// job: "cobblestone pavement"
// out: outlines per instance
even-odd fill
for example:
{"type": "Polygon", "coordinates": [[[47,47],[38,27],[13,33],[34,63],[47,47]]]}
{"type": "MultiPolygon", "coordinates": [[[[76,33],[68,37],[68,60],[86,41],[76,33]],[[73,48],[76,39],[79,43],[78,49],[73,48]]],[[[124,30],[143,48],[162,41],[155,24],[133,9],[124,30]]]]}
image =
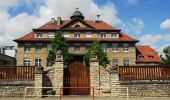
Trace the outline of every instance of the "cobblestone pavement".
{"type": "MultiPolygon", "coordinates": [[[[140,97],[138,98],[129,98],[128,100],[170,100],[170,97],[140,97]]],[[[63,97],[62,100],[92,100],[92,97],[85,97],[71,96],[66,96],[68,97],[63,97]]],[[[107,97],[95,97],[94,100],[126,100],[128,99],[126,98],[121,98],[107,97]]],[[[26,98],[25,100],[60,100],[60,98],[58,97],[49,97],[45,98],[26,98]]],[[[22,97],[0,97],[0,100],[23,100],[25,99],[22,97]]]]}

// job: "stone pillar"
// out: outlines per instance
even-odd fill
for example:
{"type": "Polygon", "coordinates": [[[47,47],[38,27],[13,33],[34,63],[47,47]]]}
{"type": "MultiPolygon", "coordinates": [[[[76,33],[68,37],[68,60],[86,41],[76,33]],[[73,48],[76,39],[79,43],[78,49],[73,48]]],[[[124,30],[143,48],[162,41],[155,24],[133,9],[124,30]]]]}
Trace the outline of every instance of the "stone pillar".
{"type": "MultiPolygon", "coordinates": [[[[100,88],[99,83],[100,85],[99,78],[99,61],[96,54],[92,54],[92,56],[90,60],[90,83],[91,87],[94,87],[94,91],[94,95],[97,96],[100,94],[99,91],[99,86],[100,88]]],[[[92,90],[91,88],[91,95],[93,94],[93,90],[92,92],[93,88],[92,90]]]]}
{"type": "Polygon", "coordinates": [[[111,78],[110,84],[111,88],[111,95],[115,97],[118,97],[119,96],[119,92],[123,89],[120,88],[119,81],[118,67],[118,65],[116,69],[115,67],[112,71],[110,79],[111,78]]]}
{"type": "Polygon", "coordinates": [[[38,87],[40,88],[36,88],[35,89],[35,95],[42,95],[42,88],[40,87],[44,87],[42,86],[43,82],[43,70],[44,68],[40,66],[36,66],[35,69],[35,85],[33,86],[38,87]]]}
{"type": "Polygon", "coordinates": [[[63,81],[64,73],[63,75],[64,71],[64,64],[63,57],[61,53],[61,51],[58,51],[56,55],[56,60],[54,65],[55,69],[54,78],[54,87],[56,87],[55,92],[56,90],[56,95],[60,95],[60,88],[64,87],[63,86],[63,81]]]}

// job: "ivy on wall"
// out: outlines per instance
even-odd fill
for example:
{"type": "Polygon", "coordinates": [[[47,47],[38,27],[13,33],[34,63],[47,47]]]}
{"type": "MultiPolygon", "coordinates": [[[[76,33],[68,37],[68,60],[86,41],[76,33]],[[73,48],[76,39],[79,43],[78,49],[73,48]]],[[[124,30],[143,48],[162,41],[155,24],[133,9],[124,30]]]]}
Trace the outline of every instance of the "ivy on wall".
{"type": "Polygon", "coordinates": [[[107,53],[103,51],[102,47],[100,46],[99,42],[95,41],[94,41],[88,51],[83,58],[83,60],[84,60],[86,65],[89,65],[90,59],[93,53],[96,53],[99,60],[99,64],[103,66],[105,66],[111,62],[108,60],[107,53]]]}
{"type": "Polygon", "coordinates": [[[55,31],[54,38],[51,43],[52,47],[52,48],[53,49],[49,50],[47,60],[49,65],[50,63],[50,65],[54,64],[56,57],[57,50],[58,52],[60,50],[63,56],[64,64],[67,65],[71,62],[72,58],[72,57],[68,52],[68,50],[66,46],[66,41],[63,35],[63,32],[61,31],[57,31],[56,33],[55,31]]]}

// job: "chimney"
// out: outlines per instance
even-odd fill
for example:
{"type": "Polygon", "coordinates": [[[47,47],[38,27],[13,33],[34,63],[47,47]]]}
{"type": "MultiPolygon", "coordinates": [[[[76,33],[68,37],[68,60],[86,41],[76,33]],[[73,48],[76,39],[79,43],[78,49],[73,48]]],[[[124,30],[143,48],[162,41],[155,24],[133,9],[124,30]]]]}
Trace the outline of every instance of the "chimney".
{"type": "Polygon", "coordinates": [[[60,26],[61,24],[61,17],[58,16],[57,19],[57,26],[60,26]]]}
{"type": "Polygon", "coordinates": [[[55,18],[51,18],[51,23],[55,23],[55,18]]]}

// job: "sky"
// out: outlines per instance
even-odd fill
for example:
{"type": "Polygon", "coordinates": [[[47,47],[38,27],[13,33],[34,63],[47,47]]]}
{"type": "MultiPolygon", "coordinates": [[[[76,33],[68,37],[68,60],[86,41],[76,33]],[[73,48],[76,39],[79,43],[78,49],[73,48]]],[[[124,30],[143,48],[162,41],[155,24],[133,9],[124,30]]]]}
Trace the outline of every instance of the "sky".
{"type": "Polygon", "coordinates": [[[141,41],[136,45],[149,45],[161,54],[162,53],[162,49],[169,45],[170,45],[170,11],[169,13],[170,7],[170,0],[0,0],[0,45],[17,45],[13,40],[22,36],[23,36],[32,31],[33,28],[37,28],[49,21],[54,17],[60,16],[64,19],[69,19],[70,16],[75,10],[77,7],[82,12],[86,19],[95,20],[97,19],[96,15],[100,14],[101,15],[100,19],[107,22],[114,27],[121,29],[121,31],[136,39],[141,41]]]}

